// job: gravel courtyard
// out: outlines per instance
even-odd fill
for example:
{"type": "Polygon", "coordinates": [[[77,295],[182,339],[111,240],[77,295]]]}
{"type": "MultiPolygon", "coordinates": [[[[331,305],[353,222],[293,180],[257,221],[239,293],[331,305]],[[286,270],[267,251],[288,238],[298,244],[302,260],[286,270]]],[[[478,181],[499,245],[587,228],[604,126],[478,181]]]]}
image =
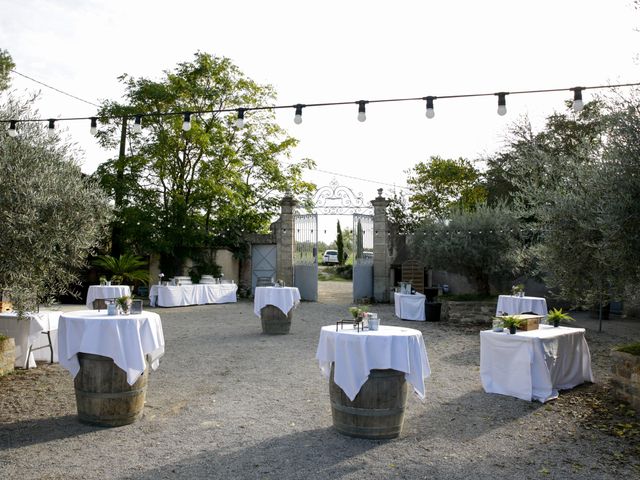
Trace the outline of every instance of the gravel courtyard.
{"type": "Polygon", "coordinates": [[[630,319],[605,321],[603,333],[597,333],[597,322],[581,315],[576,325],[586,327],[596,383],[563,392],[558,400],[540,404],[482,392],[479,375],[479,331],[486,327],[400,321],[393,316],[393,305],[374,305],[383,323],[422,330],[432,370],[425,402],[410,394],[403,431],[399,439],[384,441],[359,440],[343,436],[332,429],[327,380],[321,376],[315,357],[320,327],[348,317],[347,306],[333,303],[302,303],[295,312],[291,334],[284,336],[264,336],[249,300],[233,304],[156,310],[162,319],[167,350],[158,369],[150,375],[144,418],[129,426],[107,429],[77,423],[72,377],[58,365],[46,365],[0,378],[0,479],[341,479],[592,478],[603,479],[640,478],[640,445],[638,418],[629,409],[611,400],[608,393],[609,347],[640,338],[640,321],[630,319]]]}

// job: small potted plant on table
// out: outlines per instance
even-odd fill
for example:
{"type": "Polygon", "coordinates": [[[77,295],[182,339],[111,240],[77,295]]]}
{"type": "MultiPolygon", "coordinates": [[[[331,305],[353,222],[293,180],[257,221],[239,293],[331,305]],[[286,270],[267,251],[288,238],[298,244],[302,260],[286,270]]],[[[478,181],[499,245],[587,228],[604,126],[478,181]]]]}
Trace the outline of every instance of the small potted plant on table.
{"type": "Polygon", "coordinates": [[[509,328],[509,330],[510,334],[514,334],[516,333],[516,329],[520,326],[521,322],[521,320],[515,316],[509,315],[510,316],[506,316],[502,317],[502,319],[504,327],[509,328]]]}
{"type": "Polygon", "coordinates": [[[568,322],[571,321],[575,321],[572,317],[562,311],[562,308],[558,309],[553,309],[549,310],[547,317],[547,324],[551,324],[555,327],[559,326],[560,321],[568,322]]]}

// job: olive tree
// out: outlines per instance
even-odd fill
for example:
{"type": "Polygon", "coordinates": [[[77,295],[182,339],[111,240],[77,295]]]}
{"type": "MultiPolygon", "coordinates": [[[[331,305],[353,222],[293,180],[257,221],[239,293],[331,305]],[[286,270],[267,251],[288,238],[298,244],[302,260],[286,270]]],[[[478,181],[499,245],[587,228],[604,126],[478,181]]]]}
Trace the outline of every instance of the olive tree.
{"type": "MultiPolygon", "coordinates": [[[[0,237],[0,288],[10,290],[14,308],[19,312],[36,309],[38,305],[58,295],[70,293],[89,254],[104,236],[111,209],[106,196],[96,183],[91,181],[82,174],[73,146],[59,137],[48,138],[42,123],[19,122],[17,137],[9,137],[6,127],[0,130],[0,170],[2,177],[0,184],[0,223],[2,230],[0,237]]],[[[4,92],[0,98],[0,120],[34,118],[38,114],[30,109],[31,100],[17,100],[4,92]]]]}
{"type": "Polygon", "coordinates": [[[431,268],[444,270],[464,275],[475,282],[479,293],[486,295],[490,295],[490,279],[499,278],[513,274],[519,266],[519,252],[522,242],[518,221],[512,213],[502,205],[491,207],[479,203],[472,212],[458,209],[450,212],[446,221],[440,220],[425,221],[416,228],[411,244],[412,254],[423,259],[431,268]]]}

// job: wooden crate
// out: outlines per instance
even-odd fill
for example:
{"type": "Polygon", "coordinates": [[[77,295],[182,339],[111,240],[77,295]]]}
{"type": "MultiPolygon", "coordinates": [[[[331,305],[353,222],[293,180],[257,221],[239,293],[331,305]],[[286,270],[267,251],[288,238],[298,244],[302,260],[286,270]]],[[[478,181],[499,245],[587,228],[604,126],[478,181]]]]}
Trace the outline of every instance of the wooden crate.
{"type": "Polygon", "coordinates": [[[534,315],[528,314],[521,314],[513,316],[520,319],[521,323],[518,329],[525,331],[534,330],[539,328],[539,324],[543,321],[543,316],[534,315]]]}

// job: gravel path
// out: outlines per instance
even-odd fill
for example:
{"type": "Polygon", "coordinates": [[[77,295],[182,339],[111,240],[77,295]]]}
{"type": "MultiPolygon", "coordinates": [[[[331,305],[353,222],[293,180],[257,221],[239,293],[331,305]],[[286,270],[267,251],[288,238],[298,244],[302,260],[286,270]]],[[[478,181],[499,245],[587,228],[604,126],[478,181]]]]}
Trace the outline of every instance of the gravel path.
{"type": "Polygon", "coordinates": [[[374,306],[385,324],[409,326],[423,331],[433,375],[427,380],[427,398],[423,403],[414,394],[409,397],[403,433],[393,441],[372,441],[340,436],[332,427],[327,380],[322,377],[314,357],[321,326],[348,316],[347,305],[304,303],[296,310],[290,336],[264,336],[248,300],[233,304],[156,310],[162,318],[167,350],[158,370],[151,373],[143,419],[131,425],[112,429],[85,426],[76,421],[73,382],[69,374],[54,364],[0,378],[0,479],[318,479],[392,479],[596,478],[601,479],[640,478],[640,446],[637,419],[608,397],[609,347],[640,337],[640,321],[620,320],[605,322],[605,333],[595,332],[596,322],[585,318],[577,324],[589,328],[587,335],[597,382],[562,393],[559,399],[543,405],[482,392],[479,374],[479,326],[454,326],[443,323],[402,322],[393,317],[393,305],[374,306]]]}

